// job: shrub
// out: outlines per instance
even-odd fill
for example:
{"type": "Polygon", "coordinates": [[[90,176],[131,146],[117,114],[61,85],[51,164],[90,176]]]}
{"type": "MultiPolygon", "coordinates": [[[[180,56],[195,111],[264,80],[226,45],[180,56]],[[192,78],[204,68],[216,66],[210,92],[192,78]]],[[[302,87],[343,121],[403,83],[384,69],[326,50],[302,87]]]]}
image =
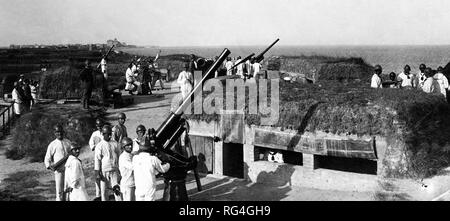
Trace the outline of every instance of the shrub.
{"type": "Polygon", "coordinates": [[[58,124],[62,125],[66,133],[66,137],[71,141],[75,141],[81,144],[87,144],[91,134],[95,129],[95,119],[99,117],[103,117],[104,113],[100,110],[96,111],[88,111],[80,108],[79,105],[38,105],[35,110],[24,115],[16,121],[11,133],[14,141],[6,154],[8,158],[16,159],[20,159],[24,157],[30,157],[31,161],[43,161],[48,144],[55,139],[53,132],[53,127],[58,124]]]}

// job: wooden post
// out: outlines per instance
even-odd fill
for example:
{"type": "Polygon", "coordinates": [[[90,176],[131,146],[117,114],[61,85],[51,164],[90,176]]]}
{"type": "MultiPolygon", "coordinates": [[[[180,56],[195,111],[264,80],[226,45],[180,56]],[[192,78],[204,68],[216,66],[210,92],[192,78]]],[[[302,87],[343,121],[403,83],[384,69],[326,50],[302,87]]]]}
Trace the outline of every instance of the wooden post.
{"type": "Polygon", "coordinates": [[[2,114],[3,122],[3,133],[6,134],[6,130],[5,117],[5,112],[4,110],[2,114]]]}
{"type": "Polygon", "coordinates": [[[223,142],[221,141],[217,142],[216,142],[212,145],[214,145],[214,159],[213,172],[214,174],[223,175],[223,142]]]}
{"type": "Polygon", "coordinates": [[[8,131],[11,130],[11,113],[10,115],[11,106],[9,106],[8,109],[8,131]]]}

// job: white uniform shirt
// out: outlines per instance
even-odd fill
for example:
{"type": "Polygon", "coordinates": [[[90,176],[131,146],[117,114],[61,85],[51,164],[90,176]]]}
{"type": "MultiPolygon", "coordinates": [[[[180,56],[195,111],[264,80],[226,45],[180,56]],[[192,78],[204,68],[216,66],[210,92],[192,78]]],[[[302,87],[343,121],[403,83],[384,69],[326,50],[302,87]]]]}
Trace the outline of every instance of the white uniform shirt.
{"type": "Polygon", "coordinates": [[[22,105],[21,107],[22,100],[19,98],[19,94],[15,87],[12,92],[12,97],[14,104],[14,113],[17,114],[21,114],[22,105]]]}
{"type": "Polygon", "coordinates": [[[375,74],[372,76],[371,83],[371,88],[382,88],[381,79],[377,74],[375,74]]]}
{"type": "Polygon", "coordinates": [[[134,173],[136,190],[135,189],[136,196],[145,196],[145,200],[153,201],[155,200],[156,184],[156,177],[157,173],[164,173],[168,171],[171,165],[167,164],[162,165],[162,162],[156,157],[149,154],[150,153],[142,152],[133,157],[133,161],[132,161],[134,173]]]}
{"type": "Polygon", "coordinates": [[[408,75],[403,72],[398,75],[398,79],[401,80],[401,87],[408,87],[408,86],[412,87],[412,82],[413,78],[412,74],[410,74],[408,75]]]}
{"type": "Polygon", "coordinates": [[[138,140],[139,139],[135,138],[133,140],[133,147],[132,152],[135,153],[139,151],[139,147],[138,140]]]}
{"type": "MultiPolygon", "coordinates": [[[[243,76],[243,65],[245,64],[238,64],[240,65],[236,66],[236,74],[240,76],[243,76]]],[[[238,59],[235,63],[235,65],[241,61],[241,59],[238,59]]]]}
{"type": "Polygon", "coordinates": [[[126,82],[131,83],[133,83],[135,80],[135,75],[133,71],[131,71],[133,70],[129,68],[126,70],[125,79],[126,77],[126,82]]]}
{"type": "Polygon", "coordinates": [[[424,73],[419,72],[416,76],[417,78],[417,83],[418,83],[417,87],[422,88],[427,78],[424,73]]]}
{"type": "Polygon", "coordinates": [[[422,90],[427,93],[429,93],[440,92],[439,85],[436,80],[434,80],[431,76],[424,81],[423,87],[422,85],[422,90]]]}
{"type": "Polygon", "coordinates": [[[120,186],[123,187],[134,187],[135,185],[133,170],[132,160],[133,156],[132,154],[125,151],[123,151],[119,158],[119,168],[121,176],[120,186]]]}
{"type": "MultiPolygon", "coordinates": [[[[63,139],[63,140],[56,139],[51,142],[48,146],[44,161],[46,168],[62,159],[69,154],[70,150],[71,143],[68,139],[64,138],[63,139]]],[[[64,170],[64,168],[62,165],[61,169],[64,170]]]]}
{"type": "Polygon", "coordinates": [[[104,74],[107,70],[107,66],[106,59],[103,58],[100,63],[101,67],[101,70],[104,74]]]}
{"type": "Polygon", "coordinates": [[[231,69],[233,65],[233,62],[232,61],[228,61],[225,63],[225,67],[227,70],[227,75],[231,75],[232,74],[231,69]]]}
{"type": "Polygon", "coordinates": [[[91,150],[94,150],[96,145],[101,141],[103,140],[103,137],[100,131],[98,130],[97,130],[93,132],[89,140],[89,148],[90,146],[91,150]]]}
{"type": "Polygon", "coordinates": [[[185,99],[188,94],[190,93],[193,88],[193,78],[192,73],[186,71],[182,71],[179,75],[177,81],[177,82],[180,86],[180,88],[183,99],[185,99]]]}
{"type": "Polygon", "coordinates": [[[139,70],[136,64],[133,64],[131,70],[133,74],[139,70]]]}
{"type": "Polygon", "coordinates": [[[19,97],[19,94],[16,88],[14,88],[12,92],[12,98],[15,103],[22,103],[22,101],[19,97]]]}
{"type": "Polygon", "coordinates": [[[257,77],[255,76],[258,75],[262,67],[263,66],[259,63],[256,62],[252,64],[253,73],[253,77],[257,77]]]}
{"type": "Polygon", "coordinates": [[[444,75],[441,73],[436,73],[433,78],[437,81],[440,87],[440,93],[442,93],[446,98],[446,90],[448,89],[449,85],[448,80],[445,75],[444,75]]]}
{"type": "Polygon", "coordinates": [[[119,156],[121,152],[120,148],[117,142],[112,139],[108,142],[104,140],[103,140],[99,143],[96,145],[95,149],[94,170],[102,170],[102,172],[106,172],[111,171],[118,170],[118,162],[119,156]]]}
{"type": "Polygon", "coordinates": [[[74,156],[70,155],[65,165],[65,180],[64,178],[65,188],[63,189],[67,189],[69,187],[73,188],[72,192],[70,193],[69,194],[69,201],[88,201],[89,199],[85,186],[85,177],[83,171],[82,165],[80,160],[74,156]]]}

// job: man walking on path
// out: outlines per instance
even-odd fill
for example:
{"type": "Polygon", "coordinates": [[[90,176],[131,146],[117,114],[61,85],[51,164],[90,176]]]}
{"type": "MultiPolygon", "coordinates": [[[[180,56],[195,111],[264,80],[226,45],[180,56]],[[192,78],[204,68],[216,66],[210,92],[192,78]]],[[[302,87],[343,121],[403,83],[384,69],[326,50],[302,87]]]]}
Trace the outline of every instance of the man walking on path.
{"type": "Polygon", "coordinates": [[[70,149],[70,154],[65,165],[65,193],[67,193],[66,201],[88,201],[89,199],[86,189],[85,182],[85,178],[81,161],[78,157],[80,153],[81,146],[73,142],[70,149]]]}
{"type": "Polygon", "coordinates": [[[54,171],[55,178],[56,194],[56,201],[64,201],[64,194],[63,196],[64,188],[64,173],[65,169],[64,164],[62,164],[55,168],[54,164],[58,162],[69,155],[70,149],[71,144],[69,140],[64,137],[64,131],[62,125],[56,125],[54,128],[54,132],[56,139],[50,143],[47,149],[46,154],[44,159],[44,163],[47,169],[54,171]]]}
{"type": "Polygon", "coordinates": [[[120,144],[122,140],[124,137],[128,137],[127,133],[127,129],[125,125],[124,124],[126,120],[126,115],[123,113],[119,113],[118,116],[118,124],[113,127],[112,130],[113,139],[118,143],[120,144]]]}
{"type": "Polygon", "coordinates": [[[193,75],[190,71],[189,73],[189,65],[187,62],[185,65],[185,70],[180,73],[178,77],[177,82],[179,84],[182,97],[183,101],[191,91],[193,88],[193,75]]]}
{"type": "MultiPolygon", "coordinates": [[[[95,146],[95,161],[94,168],[97,179],[100,179],[101,193],[101,201],[108,201],[109,199],[107,193],[108,193],[107,189],[112,189],[114,186],[119,185],[120,176],[118,162],[120,153],[121,153],[119,145],[117,142],[111,139],[112,132],[110,126],[104,125],[102,129],[103,140],[95,146]]],[[[114,195],[116,201],[121,201],[122,199],[120,195],[114,195]]]]}
{"type": "Polygon", "coordinates": [[[119,158],[119,167],[120,173],[122,178],[120,182],[120,188],[123,195],[123,201],[135,201],[135,185],[133,169],[132,160],[133,156],[132,153],[131,155],[133,142],[130,138],[126,137],[124,137],[121,143],[123,151],[119,158]]]}
{"type": "Polygon", "coordinates": [[[93,82],[94,80],[93,75],[93,71],[88,60],[86,60],[84,69],[81,71],[80,78],[81,83],[82,97],[81,102],[84,109],[88,109],[91,95],[93,88],[93,82]]]}

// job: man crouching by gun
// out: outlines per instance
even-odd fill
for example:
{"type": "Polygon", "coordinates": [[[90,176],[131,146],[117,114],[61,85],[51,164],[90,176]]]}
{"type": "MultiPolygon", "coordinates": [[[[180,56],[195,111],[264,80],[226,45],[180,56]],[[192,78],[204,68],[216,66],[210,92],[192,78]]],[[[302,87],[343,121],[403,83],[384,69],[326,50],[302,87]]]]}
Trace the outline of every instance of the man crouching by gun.
{"type": "Polygon", "coordinates": [[[48,147],[46,153],[44,160],[44,163],[47,169],[54,171],[55,178],[56,194],[56,201],[64,201],[64,175],[65,169],[64,165],[69,156],[70,151],[71,143],[68,139],[64,138],[64,128],[60,125],[56,125],[54,128],[54,132],[56,139],[51,142],[48,147]]]}

